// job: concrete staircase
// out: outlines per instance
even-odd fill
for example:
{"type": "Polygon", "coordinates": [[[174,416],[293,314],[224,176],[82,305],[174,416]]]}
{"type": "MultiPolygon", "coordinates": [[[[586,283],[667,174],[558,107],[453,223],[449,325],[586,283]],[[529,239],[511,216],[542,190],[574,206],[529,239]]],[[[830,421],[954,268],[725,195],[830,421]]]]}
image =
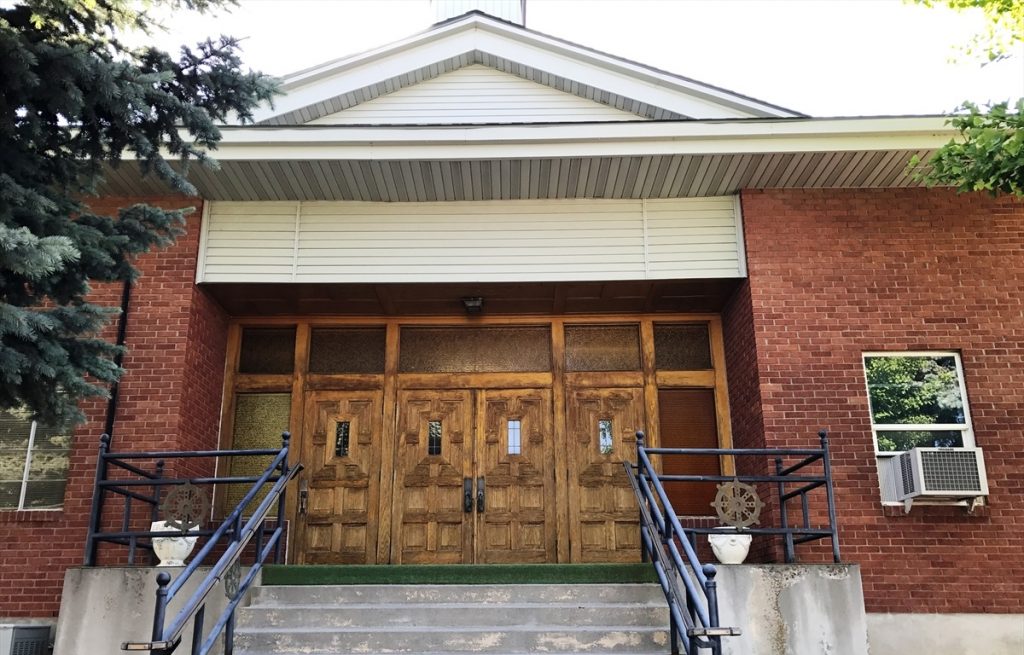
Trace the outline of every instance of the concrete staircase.
{"type": "Polygon", "coordinates": [[[236,652],[245,655],[322,655],[342,653],[379,654],[475,653],[498,654],[529,653],[578,653],[644,655],[669,652],[668,615],[663,594],[656,584],[412,585],[263,586],[255,589],[251,605],[239,611],[235,640],[236,652]]]}

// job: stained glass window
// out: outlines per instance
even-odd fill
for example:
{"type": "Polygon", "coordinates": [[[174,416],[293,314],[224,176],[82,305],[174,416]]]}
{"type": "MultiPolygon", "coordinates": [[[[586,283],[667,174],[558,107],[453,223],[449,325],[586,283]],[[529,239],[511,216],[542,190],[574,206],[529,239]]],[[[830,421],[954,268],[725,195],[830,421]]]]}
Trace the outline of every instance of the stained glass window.
{"type": "Polygon", "coordinates": [[[611,454],[613,450],[613,428],[612,421],[608,419],[600,419],[598,423],[599,449],[600,454],[605,455],[611,454]]]}
{"type": "Polygon", "coordinates": [[[350,425],[350,421],[339,421],[336,426],[335,435],[335,455],[338,457],[346,457],[349,453],[349,447],[350,425]]]}
{"type": "Polygon", "coordinates": [[[656,369],[668,371],[681,371],[704,370],[712,368],[708,328],[706,324],[654,324],[654,337],[656,369]]]}
{"type": "Polygon", "coordinates": [[[442,446],[442,421],[428,421],[428,455],[440,455],[442,446]]]}
{"type": "Polygon", "coordinates": [[[640,347],[638,325],[575,325],[565,327],[566,370],[571,371],[631,371],[640,370],[640,347]]]}
{"type": "Polygon", "coordinates": [[[550,328],[545,326],[517,326],[513,327],[418,327],[402,329],[399,367],[401,372],[528,372],[549,371],[551,367],[551,347],[550,328]]]}
{"type": "Polygon", "coordinates": [[[521,454],[521,420],[508,420],[507,425],[507,431],[508,453],[516,455],[521,454]]]}
{"type": "Polygon", "coordinates": [[[385,327],[377,328],[319,328],[311,330],[311,337],[309,363],[309,372],[326,374],[345,373],[382,373],[384,369],[385,353],[385,327]]]}
{"type": "Polygon", "coordinates": [[[242,373],[255,374],[289,374],[293,372],[296,329],[293,326],[283,328],[244,328],[242,335],[238,372],[242,373]]]}

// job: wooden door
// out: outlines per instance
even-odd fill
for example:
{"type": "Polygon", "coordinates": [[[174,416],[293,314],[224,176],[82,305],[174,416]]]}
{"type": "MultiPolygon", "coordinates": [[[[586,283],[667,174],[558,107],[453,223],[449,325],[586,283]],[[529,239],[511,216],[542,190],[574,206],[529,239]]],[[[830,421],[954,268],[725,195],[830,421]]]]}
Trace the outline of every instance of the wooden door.
{"type": "Polygon", "coordinates": [[[475,523],[476,563],[530,562],[535,563],[555,562],[556,558],[556,510],[551,393],[550,389],[478,390],[478,423],[475,458],[476,484],[484,483],[485,508],[476,507],[475,523]]]}
{"type": "Polygon", "coordinates": [[[569,446],[569,499],[571,558],[573,562],[626,562],[639,560],[640,550],[637,502],[621,462],[635,458],[635,431],[644,429],[644,401],[642,388],[580,388],[567,390],[567,434],[569,446]]]}
{"type": "Polygon", "coordinates": [[[304,443],[302,460],[306,467],[300,484],[308,487],[307,511],[298,515],[298,559],[300,563],[326,564],[331,563],[375,563],[378,528],[378,498],[380,486],[382,397],[381,391],[326,391],[307,394],[305,411],[305,423],[308,437],[304,443]]]}
{"type": "Polygon", "coordinates": [[[463,497],[464,481],[473,477],[474,415],[473,392],[466,390],[403,390],[398,393],[394,484],[392,516],[391,563],[461,563],[473,561],[472,513],[465,512],[463,497]]]}

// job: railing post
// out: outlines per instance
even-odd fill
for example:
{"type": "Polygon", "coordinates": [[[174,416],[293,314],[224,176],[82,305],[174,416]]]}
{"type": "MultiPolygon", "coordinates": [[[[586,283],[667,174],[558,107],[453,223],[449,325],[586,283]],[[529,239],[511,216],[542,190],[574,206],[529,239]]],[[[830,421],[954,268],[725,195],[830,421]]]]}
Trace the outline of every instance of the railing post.
{"type": "MultiPolygon", "coordinates": [[[[708,616],[709,624],[708,628],[719,628],[719,618],[717,594],[717,583],[715,579],[717,572],[716,567],[711,564],[706,564],[701,568],[707,580],[705,588],[708,604],[708,616]]],[[[721,636],[710,636],[709,640],[711,644],[711,650],[714,655],[721,655],[721,636]]]]}
{"type": "MultiPolygon", "coordinates": [[[[277,540],[274,547],[274,564],[281,564],[283,548],[282,549],[283,542],[287,536],[284,526],[286,505],[286,498],[287,484],[281,490],[278,501],[277,515],[276,519],[277,525],[281,530],[281,535],[277,540]]],[[[282,432],[282,449],[286,451],[280,466],[280,476],[286,476],[290,470],[290,442],[291,434],[287,431],[282,432]]]]}
{"type": "MultiPolygon", "coordinates": [[[[786,563],[795,563],[795,547],[792,532],[788,532],[789,528],[788,514],[785,497],[785,483],[781,480],[777,482],[779,498],[779,508],[781,527],[787,531],[784,535],[784,557],[786,563]]],[[[775,465],[776,475],[782,478],[783,472],[783,461],[782,457],[775,457],[775,465]]]]}
{"type": "MultiPolygon", "coordinates": [[[[162,485],[154,484],[152,488],[153,503],[150,514],[151,524],[160,520],[160,510],[162,485]]],[[[164,476],[166,463],[163,459],[156,461],[155,468],[155,480],[160,481],[164,476]]],[[[158,563],[158,559],[154,551],[151,547],[150,554],[150,564],[154,565],[158,563]]],[[[152,538],[150,541],[152,547],[152,538]]]]}
{"type": "MultiPolygon", "coordinates": [[[[636,431],[636,472],[638,486],[640,483],[640,479],[643,474],[642,472],[641,453],[644,446],[645,435],[643,431],[636,431]]],[[[639,528],[641,532],[639,543],[641,550],[641,561],[645,563],[649,561],[648,554],[643,545],[643,512],[641,508],[639,520],[639,528]]]]}
{"type": "Polygon", "coordinates": [[[101,512],[104,496],[104,492],[100,483],[106,479],[107,469],[106,457],[109,451],[111,436],[105,433],[100,436],[100,445],[97,460],[97,465],[94,484],[92,503],[89,520],[84,559],[84,566],[95,566],[97,557],[98,544],[96,537],[100,530],[101,518],[101,512]]]}
{"type": "Polygon", "coordinates": [[[167,603],[167,596],[168,592],[167,587],[171,581],[171,577],[169,573],[165,571],[158,574],[156,580],[157,584],[156,597],[152,635],[153,642],[163,641],[163,634],[167,603]]]}
{"type": "Polygon", "coordinates": [[[828,512],[834,562],[839,563],[841,562],[835,506],[833,484],[831,472],[828,430],[823,428],[819,433],[823,455],[822,459],[826,485],[828,512]]]}
{"type": "Polygon", "coordinates": [[[193,624],[193,634],[191,650],[191,655],[200,655],[203,640],[202,635],[203,635],[205,616],[205,603],[197,610],[193,624]]]}

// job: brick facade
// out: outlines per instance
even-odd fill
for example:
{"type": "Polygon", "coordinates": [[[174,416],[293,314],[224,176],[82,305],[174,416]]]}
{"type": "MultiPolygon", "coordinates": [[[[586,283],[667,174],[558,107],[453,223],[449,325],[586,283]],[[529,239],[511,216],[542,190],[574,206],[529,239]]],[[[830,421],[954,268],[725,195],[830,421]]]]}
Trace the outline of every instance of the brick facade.
{"type": "MultiPolygon", "coordinates": [[[[749,275],[723,311],[734,441],[738,447],[815,445],[819,427],[831,429],[840,533],[845,560],[861,564],[868,612],[1016,612],[1023,605],[1024,497],[1024,448],[1019,447],[1024,416],[1024,299],[1024,206],[1012,201],[926,190],[770,190],[742,194],[749,275]],[[961,352],[977,444],[985,449],[991,495],[989,504],[970,517],[960,508],[918,507],[910,514],[881,507],[861,357],[865,350],[956,350],[961,352]]],[[[141,259],[142,277],[133,289],[114,449],[190,449],[215,447],[219,424],[228,320],[219,305],[194,283],[199,237],[198,206],[186,235],[172,248],[141,259]]],[[[0,512],[0,533],[6,544],[0,570],[0,616],[56,616],[65,567],[81,564],[98,438],[103,426],[107,402],[94,400],[85,409],[90,420],[76,433],[63,512],[0,512]]],[[[93,297],[105,305],[119,305],[120,285],[97,287],[93,297]]],[[[760,560],[777,561],[781,555],[774,545],[763,544],[754,553],[760,560]]],[[[127,201],[111,199],[96,207],[109,210],[127,201]]],[[[199,200],[173,200],[174,206],[199,205],[199,200]]],[[[797,552],[825,558],[824,548],[797,552]]]]}
{"type": "Polygon", "coordinates": [[[733,421],[738,445],[752,445],[762,424],[767,447],[814,445],[819,427],[831,429],[840,535],[844,559],[861,564],[868,612],[1019,612],[1024,603],[1024,504],[1024,449],[1021,444],[1024,421],[1024,254],[1024,204],[936,190],[767,190],[742,193],[749,277],[725,313],[733,421]],[[984,449],[991,495],[988,506],[969,516],[963,508],[917,507],[909,514],[881,506],[862,361],[863,351],[950,350],[960,351],[977,445],[984,449]]]}
{"type": "MultiPolygon", "coordinates": [[[[137,264],[142,274],[133,288],[127,330],[127,352],[123,364],[126,372],[121,380],[113,446],[117,450],[216,448],[225,353],[226,316],[216,303],[194,284],[202,200],[196,199],[107,199],[92,203],[95,211],[116,211],[117,207],[142,200],[168,207],[195,207],[196,211],[189,216],[187,233],[171,248],[142,257],[137,264]]],[[[0,617],[44,617],[57,615],[65,568],[82,564],[84,539],[91,500],[99,435],[103,431],[107,408],[107,400],[94,400],[83,406],[88,420],[76,430],[71,454],[64,510],[51,512],[0,512],[0,538],[5,543],[0,569],[0,617]]],[[[122,287],[118,285],[96,285],[91,298],[98,304],[119,307],[122,287]]],[[[116,334],[116,321],[106,329],[105,337],[113,341],[116,334]]]]}

